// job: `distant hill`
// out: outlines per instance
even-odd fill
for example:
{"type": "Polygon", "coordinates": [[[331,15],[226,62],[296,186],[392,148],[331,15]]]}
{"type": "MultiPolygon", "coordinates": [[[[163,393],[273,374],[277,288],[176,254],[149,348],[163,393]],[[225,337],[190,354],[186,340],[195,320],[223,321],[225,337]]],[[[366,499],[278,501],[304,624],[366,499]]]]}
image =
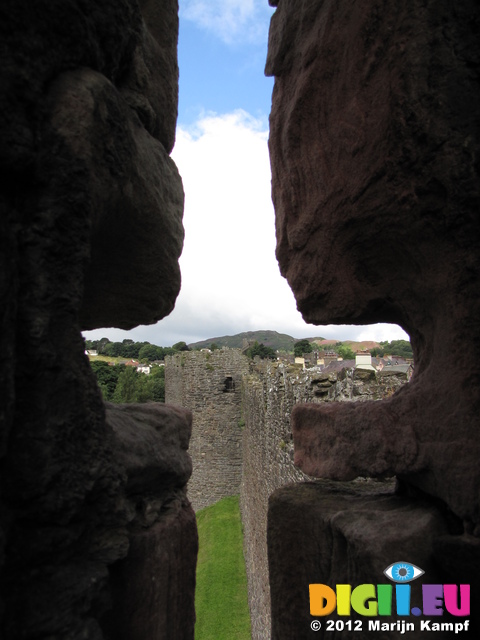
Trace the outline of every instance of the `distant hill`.
{"type": "Polygon", "coordinates": [[[361,342],[349,340],[343,340],[343,341],[332,339],[310,338],[309,339],[310,342],[314,342],[322,347],[333,347],[338,342],[342,342],[342,344],[348,345],[353,351],[360,350],[368,350],[381,347],[380,343],[373,341],[361,341],[361,342]]]}
{"type": "Polygon", "coordinates": [[[279,333],[274,331],[263,330],[257,331],[244,332],[231,336],[216,337],[194,343],[188,345],[190,349],[203,348],[209,348],[213,342],[219,347],[242,348],[244,340],[251,342],[257,341],[259,344],[263,344],[276,350],[292,351],[295,343],[296,339],[288,335],[279,333]]]}
{"type": "MultiPolygon", "coordinates": [[[[283,350],[289,352],[293,351],[294,345],[299,339],[294,338],[286,334],[282,334],[274,331],[264,330],[256,331],[244,332],[231,336],[216,337],[194,343],[188,345],[190,349],[194,349],[209,348],[213,342],[219,347],[242,348],[245,340],[252,342],[256,341],[275,350],[283,350]]],[[[381,345],[377,342],[371,341],[357,342],[346,339],[343,343],[349,345],[353,350],[372,349],[381,345]]],[[[332,346],[341,341],[333,339],[327,340],[320,337],[308,338],[309,341],[323,347],[328,346],[332,346]]]]}
{"type": "Polygon", "coordinates": [[[375,348],[379,348],[381,347],[380,343],[373,341],[366,341],[358,342],[347,340],[343,343],[347,345],[354,351],[359,350],[370,350],[375,348]]]}
{"type": "Polygon", "coordinates": [[[309,341],[318,344],[318,345],[323,347],[328,346],[333,346],[339,341],[337,340],[332,339],[314,338],[308,338],[309,341]]]}

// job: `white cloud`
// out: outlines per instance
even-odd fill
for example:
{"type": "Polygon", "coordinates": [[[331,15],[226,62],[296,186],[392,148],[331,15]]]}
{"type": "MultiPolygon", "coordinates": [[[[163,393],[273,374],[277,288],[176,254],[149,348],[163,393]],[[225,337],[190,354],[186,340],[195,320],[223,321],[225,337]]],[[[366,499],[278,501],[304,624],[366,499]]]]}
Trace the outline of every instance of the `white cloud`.
{"type": "Polygon", "coordinates": [[[117,330],[105,329],[87,333],[93,339],[106,336],[113,340],[120,340],[126,337],[165,346],[181,341],[191,342],[248,331],[270,329],[298,338],[321,336],[339,340],[354,339],[394,339],[407,336],[400,328],[393,325],[316,327],[305,323],[296,309],[294,297],[285,279],[281,277],[275,255],[275,233],[274,214],[270,191],[271,176],[267,143],[268,131],[265,123],[240,110],[224,115],[208,114],[199,119],[192,128],[178,128],[176,145],[172,154],[182,177],[186,196],[184,217],[185,243],[181,260],[182,288],[173,313],[155,326],[137,328],[128,333],[117,330]]]}
{"type": "Polygon", "coordinates": [[[281,277],[275,257],[274,213],[270,193],[271,178],[267,142],[268,132],[262,122],[239,110],[231,114],[205,116],[190,130],[178,129],[176,147],[172,155],[182,176],[186,195],[184,223],[186,234],[184,249],[181,260],[182,278],[182,289],[174,315],[194,318],[201,326],[220,324],[242,331],[282,324],[304,324],[295,307],[295,301],[285,280],[281,277]]]}
{"type": "Polygon", "coordinates": [[[410,340],[409,336],[402,328],[397,325],[387,324],[378,324],[369,326],[357,327],[357,336],[354,340],[363,341],[367,341],[374,340],[378,342],[397,340],[410,340]]]}
{"type": "Polygon", "coordinates": [[[214,34],[224,42],[228,44],[248,42],[266,42],[267,38],[269,19],[273,10],[269,6],[267,0],[180,0],[180,18],[192,21],[202,28],[214,34]]]}

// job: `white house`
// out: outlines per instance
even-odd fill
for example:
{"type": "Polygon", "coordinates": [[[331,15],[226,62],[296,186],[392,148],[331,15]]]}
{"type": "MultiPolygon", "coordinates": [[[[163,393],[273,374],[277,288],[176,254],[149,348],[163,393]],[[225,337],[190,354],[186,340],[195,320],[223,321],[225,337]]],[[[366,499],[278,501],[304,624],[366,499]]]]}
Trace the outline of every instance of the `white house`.
{"type": "Polygon", "coordinates": [[[357,351],[355,358],[355,369],[361,369],[375,371],[375,367],[372,364],[372,357],[370,351],[357,351]]]}
{"type": "Polygon", "coordinates": [[[136,367],[137,372],[147,374],[145,375],[149,375],[151,371],[151,367],[150,365],[142,364],[136,367]]]}

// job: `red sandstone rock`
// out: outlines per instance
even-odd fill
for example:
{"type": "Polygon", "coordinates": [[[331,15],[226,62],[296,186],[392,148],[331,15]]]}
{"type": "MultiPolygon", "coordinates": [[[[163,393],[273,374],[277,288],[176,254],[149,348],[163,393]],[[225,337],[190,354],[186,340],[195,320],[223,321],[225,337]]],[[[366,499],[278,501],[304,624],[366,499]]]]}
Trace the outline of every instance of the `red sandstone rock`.
{"type": "Polygon", "coordinates": [[[105,326],[115,326],[128,329],[140,323],[152,323],[168,314],[173,308],[180,286],[180,273],[178,261],[183,245],[183,188],[176,167],[161,144],[147,131],[116,89],[104,76],[91,70],[85,69],[62,74],[49,91],[47,106],[52,118],[43,135],[42,163],[40,172],[47,185],[44,201],[58,203],[70,199],[83,209],[86,237],[90,236],[90,253],[83,286],[84,291],[80,320],[82,328],[89,329],[105,326]]]}
{"type": "Polygon", "coordinates": [[[480,119],[478,82],[472,71],[478,64],[478,5],[470,1],[455,4],[423,0],[386,6],[377,0],[354,4],[344,1],[307,2],[300,7],[291,0],[281,0],[271,22],[267,72],[275,76],[270,141],[279,264],[293,290],[304,319],[317,324],[391,322],[401,324],[411,336],[415,357],[415,372],[411,383],[391,400],[358,406],[300,406],[294,412],[294,434],[298,462],[307,474],[344,479],[363,474],[399,473],[405,481],[442,500],[466,523],[467,530],[479,523],[480,479],[478,425],[480,362],[477,319],[480,314],[479,193],[478,164],[480,119]]]}
{"type": "Polygon", "coordinates": [[[193,596],[198,542],[195,515],[188,502],[180,508],[176,505],[165,513],[161,521],[147,530],[139,530],[131,533],[129,553],[126,558],[112,567],[111,574],[113,589],[114,607],[104,625],[106,637],[115,640],[191,640],[194,636],[195,613],[193,596]]]}
{"type": "MultiPolygon", "coordinates": [[[[183,239],[182,225],[183,191],[176,167],[168,156],[174,141],[177,106],[178,73],[176,55],[178,24],[176,0],[158,1],[109,0],[5,1],[0,5],[0,178],[0,335],[2,358],[0,365],[1,404],[0,411],[0,636],[5,640],[51,638],[105,640],[106,622],[113,606],[112,591],[129,592],[121,578],[113,584],[109,569],[138,546],[136,535],[140,529],[162,557],[155,567],[172,569],[157,590],[149,590],[142,610],[144,638],[151,638],[164,623],[164,637],[193,637],[193,600],[196,539],[195,522],[184,493],[191,466],[186,450],[191,426],[187,414],[166,407],[117,409],[106,419],[100,392],[85,355],[81,327],[124,326],[153,322],[171,311],[180,285],[178,261],[183,239]]],[[[142,568],[130,562],[127,579],[142,568]]]]}
{"type": "MultiPolygon", "coordinates": [[[[272,613],[272,640],[280,640],[340,637],[344,638],[395,639],[404,637],[400,631],[383,633],[369,629],[368,618],[355,614],[352,609],[351,616],[339,616],[334,612],[325,618],[310,615],[309,584],[325,584],[335,590],[337,584],[349,584],[353,587],[363,584],[389,584],[383,572],[394,562],[408,561],[425,571],[425,584],[448,583],[453,575],[439,569],[433,546],[438,536],[446,533],[447,529],[442,512],[425,500],[411,501],[407,498],[394,495],[391,485],[371,482],[343,483],[320,481],[286,486],[273,493],[269,501],[268,524],[268,547],[272,613]],[[361,620],[361,631],[345,628],[340,632],[327,631],[327,620],[334,623],[338,620],[361,620]],[[322,622],[321,631],[311,631],[310,623],[316,619],[322,622]]],[[[420,579],[411,583],[411,607],[422,602],[420,579]]],[[[415,630],[406,634],[409,638],[420,639],[426,637],[414,615],[403,620],[416,623],[415,630]]],[[[393,602],[393,615],[378,617],[381,622],[392,622],[403,619],[396,615],[393,602]]],[[[453,637],[450,631],[438,632],[438,636],[446,640],[453,637]]],[[[454,570],[455,583],[461,575],[454,570]]],[[[476,637],[462,632],[465,637],[476,637]]]]}
{"type": "Polygon", "coordinates": [[[192,461],[187,452],[192,428],[192,415],[188,410],[159,403],[133,404],[115,405],[107,402],[107,424],[112,428],[115,438],[115,459],[127,476],[125,489],[128,494],[154,496],[157,490],[161,494],[176,488],[184,488],[192,472],[192,461]]]}

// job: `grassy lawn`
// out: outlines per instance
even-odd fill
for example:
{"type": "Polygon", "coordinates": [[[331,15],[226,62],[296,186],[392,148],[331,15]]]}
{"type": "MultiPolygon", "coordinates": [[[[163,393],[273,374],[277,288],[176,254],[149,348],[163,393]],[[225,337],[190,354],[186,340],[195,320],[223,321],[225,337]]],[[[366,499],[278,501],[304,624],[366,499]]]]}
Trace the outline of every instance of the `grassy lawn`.
{"type": "Polygon", "coordinates": [[[118,357],[112,356],[98,355],[96,356],[88,356],[89,360],[92,362],[98,361],[111,362],[117,364],[125,363],[126,362],[130,360],[127,358],[118,357]]]}
{"type": "Polygon", "coordinates": [[[88,359],[93,361],[92,362],[96,360],[103,360],[103,362],[113,362],[116,364],[122,364],[125,362],[130,362],[130,360],[133,360],[138,361],[138,358],[122,358],[122,356],[88,356],[88,359]]]}
{"type": "Polygon", "coordinates": [[[243,544],[238,495],[220,500],[215,504],[197,512],[197,521],[199,536],[199,551],[197,568],[195,640],[251,640],[250,618],[247,599],[247,583],[243,552],[243,544]]]}

